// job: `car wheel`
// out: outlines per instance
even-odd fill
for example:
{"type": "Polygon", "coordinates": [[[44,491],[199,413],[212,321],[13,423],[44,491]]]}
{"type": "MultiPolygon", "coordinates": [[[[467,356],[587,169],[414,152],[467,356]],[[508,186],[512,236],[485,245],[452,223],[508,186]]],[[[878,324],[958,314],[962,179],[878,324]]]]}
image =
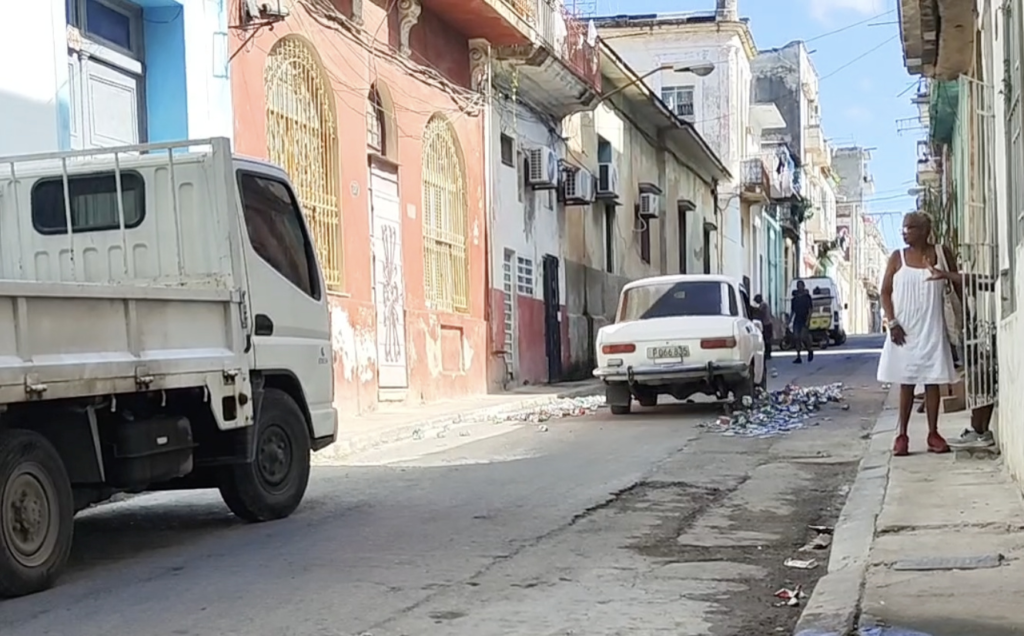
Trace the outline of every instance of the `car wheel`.
{"type": "Polygon", "coordinates": [[[304,415],[294,400],[285,392],[271,388],[264,393],[256,426],[256,456],[253,462],[228,467],[220,487],[222,498],[234,514],[245,521],[258,522],[287,518],[299,505],[306,491],[310,474],[310,437],[304,415]]]}
{"type": "Polygon", "coordinates": [[[0,597],[14,597],[27,595],[50,588],[65,566],[71,549],[74,513],[73,494],[68,475],[59,454],[48,440],[36,432],[16,429],[0,430],[0,597]]]}
{"type": "Polygon", "coordinates": [[[747,406],[743,404],[745,396],[753,400],[756,394],[756,386],[754,372],[754,363],[751,362],[747,378],[740,383],[733,387],[732,391],[733,395],[733,403],[736,408],[744,408],[747,406]]]}
{"type": "Polygon", "coordinates": [[[610,407],[610,412],[614,415],[626,415],[630,414],[631,410],[631,404],[611,404],[610,407]]]}
{"type": "Polygon", "coordinates": [[[637,398],[640,405],[647,408],[657,406],[658,402],[658,394],[652,391],[653,392],[642,392],[637,398]]]}
{"type": "Polygon", "coordinates": [[[767,392],[768,377],[767,362],[763,360],[762,363],[762,370],[761,381],[757,383],[758,387],[767,392]]]}

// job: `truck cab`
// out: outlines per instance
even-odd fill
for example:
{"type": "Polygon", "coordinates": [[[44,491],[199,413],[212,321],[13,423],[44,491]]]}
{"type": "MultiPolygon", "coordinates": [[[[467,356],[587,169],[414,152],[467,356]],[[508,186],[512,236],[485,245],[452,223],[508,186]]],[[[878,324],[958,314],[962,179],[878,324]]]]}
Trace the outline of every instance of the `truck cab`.
{"type": "Polygon", "coordinates": [[[232,155],[228,139],[207,140],[0,158],[0,335],[0,430],[0,596],[21,596],[51,587],[64,567],[70,550],[74,513],[118,493],[217,487],[230,511],[249,522],[267,521],[288,516],[299,507],[310,476],[310,453],[333,443],[337,430],[328,301],[309,225],[286,173],[276,165],[232,155]]]}

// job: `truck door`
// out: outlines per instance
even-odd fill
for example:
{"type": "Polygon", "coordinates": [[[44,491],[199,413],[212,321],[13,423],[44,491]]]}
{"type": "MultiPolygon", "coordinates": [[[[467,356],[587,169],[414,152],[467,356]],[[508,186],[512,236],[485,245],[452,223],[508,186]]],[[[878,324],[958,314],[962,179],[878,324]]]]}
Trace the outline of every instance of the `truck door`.
{"type": "Polygon", "coordinates": [[[333,374],[330,323],[325,288],[312,243],[297,199],[284,173],[269,170],[261,166],[250,170],[243,167],[237,171],[237,182],[248,238],[246,257],[249,285],[249,315],[254,368],[266,373],[278,372],[294,376],[302,389],[313,423],[313,438],[334,434],[333,374]]]}

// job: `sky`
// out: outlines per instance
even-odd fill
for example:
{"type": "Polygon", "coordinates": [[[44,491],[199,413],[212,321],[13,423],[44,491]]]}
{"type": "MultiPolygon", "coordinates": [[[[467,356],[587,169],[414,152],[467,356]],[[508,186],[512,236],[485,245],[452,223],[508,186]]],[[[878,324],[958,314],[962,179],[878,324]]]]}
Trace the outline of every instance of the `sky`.
{"type": "MultiPolygon", "coordinates": [[[[867,209],[878,223],[891,247],[901,244],[900,233],[902,215],[915,207],[915,198],[907,194],[908,189],[915,187],[916,143],[924,131],[914,128],[898,133],[897,121],[916,117],[918,108],[911,103],[918,82],[904,68],[895,0],[738,0],[739,14],[747,18],[757,47],[761,49],[778,48],[794,40],[805,40],[820,79],[822,123],[826,138],[832,146],[860,145],[872,149],[871,171],[875,178],[875,194],[867,200],[867,209]]],[[[595,6],[595,15],[662,13],[715,10],[715,0],[574,0],[579,4],[595,6]]]]}

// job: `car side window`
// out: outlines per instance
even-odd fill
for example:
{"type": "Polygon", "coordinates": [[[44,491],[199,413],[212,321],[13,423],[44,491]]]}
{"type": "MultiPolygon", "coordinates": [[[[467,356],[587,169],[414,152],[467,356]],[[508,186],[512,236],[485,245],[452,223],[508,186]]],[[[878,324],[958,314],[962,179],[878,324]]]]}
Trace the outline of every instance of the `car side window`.
{"type": "Polygon", "coordinates": [[[240,171],[238,180],[241,199],[248,236],[256,254],[291,283],[313,299],[320,300],[321,293],[314,251],[301,216],[301,209],[289,186],[283,181],[266,176],[240,171]]]}
{"type": "Polygon", "coordinates": [[[729,315],[735,317],[741,315],[738,302],[737,301],[735,289],[728,285],[726,285],[728,300],[729,298],[729,315]]]}

